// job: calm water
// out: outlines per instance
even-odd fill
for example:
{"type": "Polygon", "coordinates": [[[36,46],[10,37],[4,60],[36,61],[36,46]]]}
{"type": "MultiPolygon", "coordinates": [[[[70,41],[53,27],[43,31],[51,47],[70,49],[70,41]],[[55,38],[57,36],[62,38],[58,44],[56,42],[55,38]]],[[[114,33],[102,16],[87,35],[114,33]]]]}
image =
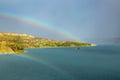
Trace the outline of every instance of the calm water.
{"type": "Polygon", "coordinates": [[[27,52],[25,54],[17,55],[0,55],[0,80],[120,80],[120,46],[116,45],[112,45],[114,46],[105,46],[87,47],[81,47],[79,51],[75,48],[59,48],[53,49],[55,48],[49,49],[26,49],[27,52]]]}

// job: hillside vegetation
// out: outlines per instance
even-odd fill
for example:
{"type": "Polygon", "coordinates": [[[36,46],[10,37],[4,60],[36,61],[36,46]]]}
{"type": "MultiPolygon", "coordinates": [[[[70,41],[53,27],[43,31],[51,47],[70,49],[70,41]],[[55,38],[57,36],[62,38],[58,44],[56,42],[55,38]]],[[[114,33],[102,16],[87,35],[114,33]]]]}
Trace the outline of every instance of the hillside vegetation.
{"type": "Polygon", "coordinates": [[[9,33],[1,32],[0,35],[0,52],[1,54],[6,53],[13,53],[11,54],[16,53],[20,53],[24,52],[24,48],[42,48],[57,47],[67,47],[82,46],[91,46],[91,44],[87,43],[74,42],[66,41],[62,41],[54,40],[43,38],[39,38],[29,35],[25,34],[21,34],[9,33]]]}

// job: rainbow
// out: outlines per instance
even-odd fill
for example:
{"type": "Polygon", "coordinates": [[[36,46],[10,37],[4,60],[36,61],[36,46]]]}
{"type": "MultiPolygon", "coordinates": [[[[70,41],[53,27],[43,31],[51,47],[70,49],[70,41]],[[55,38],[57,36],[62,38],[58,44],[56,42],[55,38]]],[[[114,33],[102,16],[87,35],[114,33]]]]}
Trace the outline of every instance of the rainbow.
{"type": "MultiPolygon", "coordinates": [[[[32,18],[25,16],[17,15],[12,13],[4,12],[0,12],[0,18],[7,18],[14,21],[18,21],[24,24],[29,25],[33,25],[34,27],[38,27],[38,28],[50,31],[56,33],[54,34],[58,34],[63,37],[70,39],[70,40],[79,41],[79,39],[75,37],[70,33],[57,27],[56,27],[44,22],[34,18],[32,18]]],[[[62,73],[67,73],[65,74],[70,75],[66,72],[64,71],[66,70],[62,70],[55,66],[46,62],[39,58],[37,58],[31,55],[27,54],[23,54],[19,55],[15,55],[23,58],[29,59],[36,62],[46,65],[52,68],[52,69],[56,69],[54,70],[58,71],[62,73]]]]}
{"type": "Polygon", "coordinates": [[[44,22],[34,18],[32,18],[25,16],[17,15],[12,13],[4,12],[0,12],[0,17],[4,18],[8,18],[8,19],[20,22],[23,24],[29,25],[33,25],[34,27],[38,27],[38,28],[46,30],[50,32],[54,32],[54,33],[59,35],[60,36],[64,38],[67,38],[72,41],[82,42],[84,41],[80,41],[77,37],[73,36],[70,32],[64,30],[54,26],[44,22]]]}
{"type": "Polygon", "coordinates": [[[33,56],[29,54],[25,54],[27,53],[23,54],[17,54],[19,55],[15,54],[15,55],[21,58],[24,58],[35,62],[36,63],[42,64],[46,66],[48,66],[52,69],[60,73],[68,78],[73,79],[74,79],[74,77],[68,73],[68,71],[61,69],[60,68],[53,65],[45,61],[38,57],[33,56]]]}

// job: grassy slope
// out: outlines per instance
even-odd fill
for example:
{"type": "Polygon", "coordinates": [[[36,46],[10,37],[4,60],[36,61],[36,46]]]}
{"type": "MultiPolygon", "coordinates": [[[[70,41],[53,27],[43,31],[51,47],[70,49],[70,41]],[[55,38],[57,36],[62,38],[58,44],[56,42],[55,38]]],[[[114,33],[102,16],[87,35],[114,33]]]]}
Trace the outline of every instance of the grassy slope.
{"type": "Polygon", "coordinates": [[[73,42],[67,41],[63,41],[53,40],[42,38],[38,38],[30,35],[22,34],[7,33],[0,33],[0,52],[15,53],[24,52],[24,48],[39,48],[54,47],[64,47],[79,46],[91,46],[91,44],[87,43],[73,42]]]}

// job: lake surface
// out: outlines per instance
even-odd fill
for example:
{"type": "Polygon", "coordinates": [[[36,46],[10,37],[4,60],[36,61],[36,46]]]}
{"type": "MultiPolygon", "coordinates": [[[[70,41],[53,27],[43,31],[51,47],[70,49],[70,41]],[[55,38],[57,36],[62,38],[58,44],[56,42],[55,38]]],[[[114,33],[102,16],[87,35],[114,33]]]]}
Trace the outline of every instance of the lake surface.
{"type": "Polygon", "coordinates": [[[118,45],[111,45],[107,46],[107,45],[105,46],[86,47],[81,47],[80,50],[77,50],[77,48],[54,48],[42,49],[38,48],[34,49],[26,49],[26,50],[25,54],[15,55],[0,55],[0,80],[120,80],[120,46],[118,45]]]}

